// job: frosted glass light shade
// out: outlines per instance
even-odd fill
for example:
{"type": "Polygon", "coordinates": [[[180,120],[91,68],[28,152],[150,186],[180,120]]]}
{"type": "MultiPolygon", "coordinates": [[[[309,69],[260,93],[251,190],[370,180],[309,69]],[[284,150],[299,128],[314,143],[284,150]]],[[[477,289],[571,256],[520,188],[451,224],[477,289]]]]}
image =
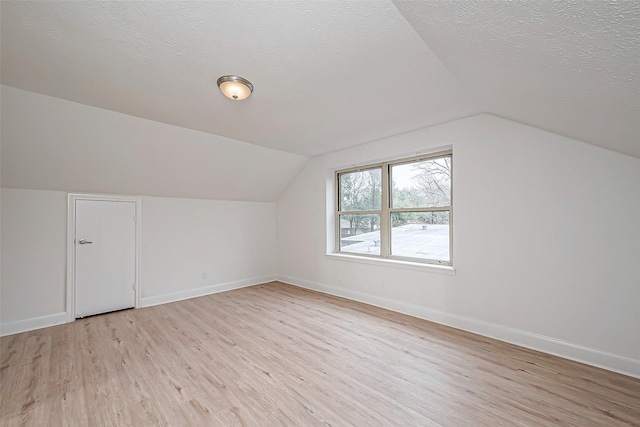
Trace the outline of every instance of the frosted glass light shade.
{"type": "Polygon", "coordinates": [[[247,98],[253,91],[253,85],[247,80],[241,77],[232,75],[228,75],[218,78],[217,84],[221,92],[227,97],[234,100],[242,100],[247,98]]]}

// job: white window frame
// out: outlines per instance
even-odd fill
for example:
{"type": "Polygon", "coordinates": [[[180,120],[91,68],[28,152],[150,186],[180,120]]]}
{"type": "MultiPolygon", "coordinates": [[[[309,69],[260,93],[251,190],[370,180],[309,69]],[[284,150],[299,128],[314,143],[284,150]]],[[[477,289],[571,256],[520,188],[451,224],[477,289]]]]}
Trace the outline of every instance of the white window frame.
{"type": "Polygon", "coordinates": [[[334,237],[335,244],[334,253],[351,257],[360,257],[387,260],[444,266],[453,266],[453,150],[445,150],[416,156],[369,164],[338,170],[334,172],[334,237]],[[417,162],[432,159],[450,157],[451,191],[450,205],[444,206],[421,208],[414,207],[406,208],[391,208],[392,184],[391,170],[392,166],[417,162]],[[399,256],[391,254],[391,214],[398,212],[449,212],[449,261],[399,256]],[[353,211],[341,211],[340,176],[342,174],[370,170],[380,168],[382,173],[381,184],[382,188],[381,203],[381,209],[353,211]],[[380,255],[374,254],[367,254],[355,253],[340,250],[341,243],[340,220],[341,215],[351,215],[353,214],[371,214],[380,215],[380,255]]]}

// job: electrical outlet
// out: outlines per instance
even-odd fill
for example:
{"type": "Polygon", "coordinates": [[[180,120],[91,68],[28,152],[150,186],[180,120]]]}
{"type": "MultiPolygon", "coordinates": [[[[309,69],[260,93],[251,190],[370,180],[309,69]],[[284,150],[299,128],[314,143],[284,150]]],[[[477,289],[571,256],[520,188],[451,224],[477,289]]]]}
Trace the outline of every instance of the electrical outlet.
{"type": "Polygon", "coordinates": [[[207,279],[207,274],[206,272],[202,272],[201,275],[201,279],[207,279]]]}

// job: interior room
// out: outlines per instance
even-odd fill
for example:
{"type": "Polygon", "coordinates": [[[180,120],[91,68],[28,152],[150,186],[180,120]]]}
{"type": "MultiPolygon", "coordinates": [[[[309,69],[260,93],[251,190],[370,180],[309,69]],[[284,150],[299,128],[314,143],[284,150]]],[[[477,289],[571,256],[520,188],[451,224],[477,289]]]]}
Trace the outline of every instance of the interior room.
{"type": "Polygon", "coordinates": [[[0,4],[0,360],[0,425],[444,425],[640,425],[640,3],[630,0],[409,1],[121,2],[3,0],[0,4]]]}

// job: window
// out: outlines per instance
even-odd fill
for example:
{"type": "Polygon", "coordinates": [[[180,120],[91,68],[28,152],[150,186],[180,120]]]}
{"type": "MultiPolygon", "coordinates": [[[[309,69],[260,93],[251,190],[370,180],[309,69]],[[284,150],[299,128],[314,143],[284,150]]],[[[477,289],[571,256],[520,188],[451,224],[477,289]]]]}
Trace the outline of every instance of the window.
{"type": "Polygon", "coordinates": [[[452,265],[452,184],[452,151],[446,151],[423,156],[336,171],[337,208],[336,217],[336,252],[357,255],[448,265],[452,265]]]}

